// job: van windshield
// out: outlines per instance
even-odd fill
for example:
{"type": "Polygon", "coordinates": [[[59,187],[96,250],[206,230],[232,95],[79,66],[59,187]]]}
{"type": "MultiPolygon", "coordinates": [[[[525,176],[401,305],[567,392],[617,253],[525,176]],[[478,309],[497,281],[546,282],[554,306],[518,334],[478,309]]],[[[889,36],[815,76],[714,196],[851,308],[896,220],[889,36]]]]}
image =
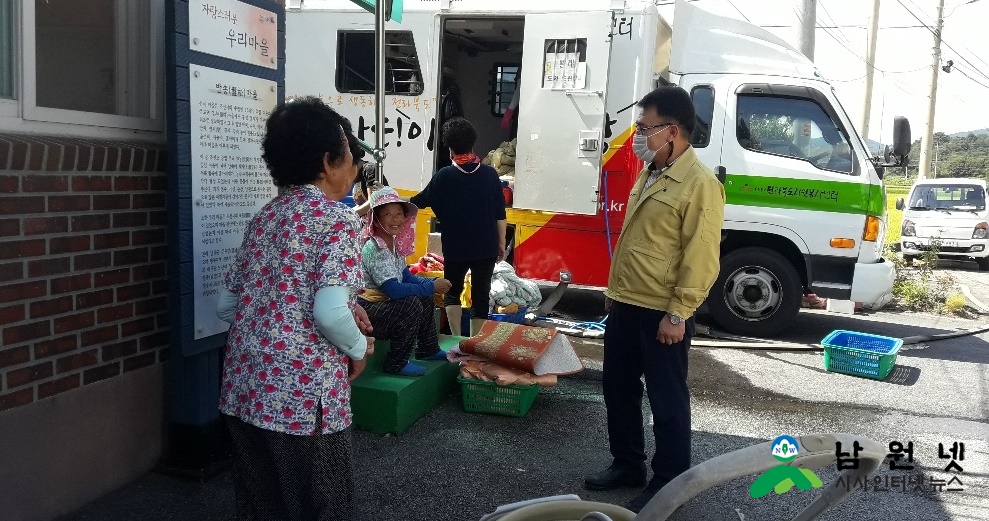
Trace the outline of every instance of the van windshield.
{"type": "Polygon", "coordinates": [[[916,186],[910,196],[909,208],[913,210],[984,210],[986,206],[986,196],[985,189],[977,185],[946,184],[944,185],[926,185],[916,186]]]}

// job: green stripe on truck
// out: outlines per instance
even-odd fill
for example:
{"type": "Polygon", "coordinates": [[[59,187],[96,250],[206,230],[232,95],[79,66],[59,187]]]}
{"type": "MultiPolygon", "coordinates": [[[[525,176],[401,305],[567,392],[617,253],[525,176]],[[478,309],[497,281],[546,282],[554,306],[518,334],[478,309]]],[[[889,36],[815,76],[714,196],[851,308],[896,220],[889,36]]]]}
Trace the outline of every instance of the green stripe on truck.
{"type": "Polygon", "coordinates": [[[731,174],[727,176],[725,183],[727,204],[746,206],[790,209],[881,216],[885,210],[885,194],[882,186],[862,183],[785,178],[763,177],[731,174]]]}

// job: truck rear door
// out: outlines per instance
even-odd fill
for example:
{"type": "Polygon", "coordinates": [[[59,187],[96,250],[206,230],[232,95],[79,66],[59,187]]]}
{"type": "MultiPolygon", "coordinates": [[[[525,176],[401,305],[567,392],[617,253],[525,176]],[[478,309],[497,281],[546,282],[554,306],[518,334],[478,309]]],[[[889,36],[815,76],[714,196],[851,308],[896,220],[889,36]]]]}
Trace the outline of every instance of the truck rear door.
{"type": "Polygon", "coordinates": [[[611,46],[612,13],[608,11],[540,13],[527,14],[525,20],[518,133],[514,206],[523,209],[594,215],[597,210],[601,163],[604,150],[605,101],[611,46]]]}

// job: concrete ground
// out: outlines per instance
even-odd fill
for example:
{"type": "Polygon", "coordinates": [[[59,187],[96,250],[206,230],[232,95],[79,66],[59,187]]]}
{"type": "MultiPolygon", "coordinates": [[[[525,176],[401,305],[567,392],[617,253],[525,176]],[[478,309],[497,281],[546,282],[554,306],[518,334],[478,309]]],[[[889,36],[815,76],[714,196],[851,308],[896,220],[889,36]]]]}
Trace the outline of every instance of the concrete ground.
{"type": "Polygon", "coordinates": [[[983,310],[989,312],[989,272],[979,271],[975,262],[971,261],[963,261],[945,260],[941,259],[938,263],[936,271],[945,274],[951,275],[959,286],[963,286],[969,290],[971,295],[978,301],[976,307],[982,307],[983,310]]]}
{"type": "MultiPolygon", "coordinates": [[[[961,492],[935,491],[925,485],[924,491],[857,492],[822,520],[989,520],[989,335],[984,334],[904,347],[893,374],[884,382],[825,372],[820,351],[741,350],[698,346],[691,350],[690,383],[693,395],[693,464],[786,434],[843,432],[870,438],[884,445],[893,441],[914,442],[915,475],[950,480],[944,469],[949,460],[938,458],[938,443],[965,442],[961,492]]],[[[401,437],[383,437],[359,431],[354,433],[357,462],[358,520],[474,520],[508,502],[573,492],[585,499],[624,504],[638,491],[589,492],[582,489],[582,477],[610,463],[599,373],[589,371],[541,392],[528,416],[521,419],[463,413],[458,395],[450,398],[401,437]]],[[[234,520],[232,476],[228,471],[205,483],[184,482],[153,473],[59,521],[107,520],[234,520]]],[[[754,500],[746,493],[753,476],[716,486],[690,501],[669,519],[748,521],[791,518],[816,495],[812,492],[795,491],[754,500]]],[[[831,330],[845,329],[904,337],[955,331],[987,323],[927,315],[880,313],[850,316],[803,311],[785,341],[816,344],[831,330]]],[[[599,295],[574,291],[559,307],[582,318],[599,318],[599,295]]],[[[600,342],[577,341],[579,350],[591,359],[600,357],[600,342]]],[[[877,475],[881,478],[906,475],[883,465],[877,475]]],[[[837,476],[833,466],[817,472],[826,483],[837,476]]]]}

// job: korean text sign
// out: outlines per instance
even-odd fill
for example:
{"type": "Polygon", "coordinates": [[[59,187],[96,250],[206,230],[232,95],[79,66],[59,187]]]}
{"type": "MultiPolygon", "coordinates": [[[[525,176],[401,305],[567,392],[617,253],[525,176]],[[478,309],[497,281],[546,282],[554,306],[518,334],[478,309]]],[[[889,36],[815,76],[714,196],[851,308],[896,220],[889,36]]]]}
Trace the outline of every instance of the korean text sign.
{"type": "Polygon", "coordinates": [[[253,6],[237,0],[194,0],[189,2],[189,27],[190,49],[200,52],[272,69],[277,68],[277,15],[270,11],[253,6]]]}

